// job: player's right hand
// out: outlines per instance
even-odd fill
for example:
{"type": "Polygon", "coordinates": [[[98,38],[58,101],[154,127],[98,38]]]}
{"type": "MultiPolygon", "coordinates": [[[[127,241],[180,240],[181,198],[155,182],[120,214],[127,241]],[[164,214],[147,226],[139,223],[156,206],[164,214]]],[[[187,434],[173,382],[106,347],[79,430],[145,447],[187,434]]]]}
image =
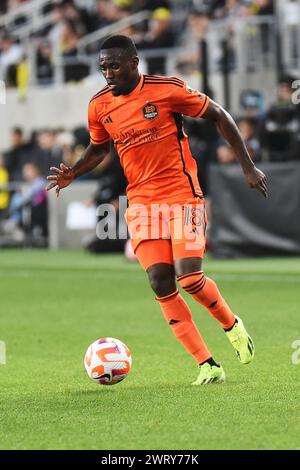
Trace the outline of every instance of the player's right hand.
{"type": "Polygon", "coordinates": [[[47,180],[50,180],[51,182],[46,188],[47,191],[51,190],[52,188],[56,188],[56,194],[58,198],[59,194],[59,193],[61,189],[68,186],[74,179],[75,178],[74,171],[72,168],[65,166],[62,162],[60,165],[60,169],[55,167],[51,167],[50,170],[51,171],[56,174],[47,176],[47,180]]]}

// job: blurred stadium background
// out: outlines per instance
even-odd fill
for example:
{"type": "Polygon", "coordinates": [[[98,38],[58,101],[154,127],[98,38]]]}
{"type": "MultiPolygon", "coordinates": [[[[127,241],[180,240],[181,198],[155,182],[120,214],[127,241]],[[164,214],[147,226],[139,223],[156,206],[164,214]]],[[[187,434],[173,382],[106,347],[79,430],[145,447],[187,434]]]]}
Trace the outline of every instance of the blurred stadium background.
{"type": "Polygon", "coordinates": [[[98,70],[99,44],[108,36],[115,33],[127,34],[134,38],[140,51],[141,69],[144,73],[179,76],[193,87],[206,92],[230,111],[236,119],[253,158],[268,177],[271,195],[265,203],[259,195],[248,189],[232,151],[217,133],[215,128],[206,122],[186,119],[185,125],[199,169],[199,179],[208,201],[210,224],[208,235],[208,247],[216,257],[228,257],[244,255],[300,254],[300,172],[299,157],[300,135],[299,84],[300,70],[300,1],[296,0],[34,0],[0,0],[0,35],[0,246],[67,248],[83,246],[91,252],[124,251],[125,240],[112,239],[100,240],[96,237],[96,207],[102,203],[112,202],[118,211],[118,197],[125,193],[126,183],[114,149],[100,168],[76,182],[56,200],[55,195],[45,193],[45,178],[51,165],[74,164],[89,142],[87,127],[87,107],[90,97],[104,85],[104,80],[98,70]]]}

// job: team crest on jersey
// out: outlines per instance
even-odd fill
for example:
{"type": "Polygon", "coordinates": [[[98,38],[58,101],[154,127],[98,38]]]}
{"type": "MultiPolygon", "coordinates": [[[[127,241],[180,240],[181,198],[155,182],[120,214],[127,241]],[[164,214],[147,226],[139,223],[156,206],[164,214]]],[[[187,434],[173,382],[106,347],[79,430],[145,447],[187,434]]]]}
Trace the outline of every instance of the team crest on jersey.
{"type": "Polygon", "coordinates": [[[147,119],[152,120],[157,117],[158,113],[157,107],[155,104],[148,102],[147,103],[144,107],[143,110],[144,117],[147,119]]]}

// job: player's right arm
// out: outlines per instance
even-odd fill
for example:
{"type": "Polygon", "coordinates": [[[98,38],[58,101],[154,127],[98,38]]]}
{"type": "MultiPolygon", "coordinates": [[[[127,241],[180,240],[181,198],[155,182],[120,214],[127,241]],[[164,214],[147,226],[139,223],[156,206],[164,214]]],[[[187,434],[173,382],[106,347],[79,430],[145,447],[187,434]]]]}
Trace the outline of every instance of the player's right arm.
{"type": "Polygon", "coordinates": [[[51,181],[47,188],[48,191],[56,187],[56,191],[57,197],[61,189],[66,187],[71,184],[72,181],[78,177],[89,172],[95,168],[103,161],[104,157],[108,154],[109,150],[109,142],[106,142],[102,144],[96,144],[90,143],[86,149],[81,159],[77,161],[73,167],[68,167],[62,163],[60,164],[60,168],[52,167],[49,169],[55,174],[47,176],[47,180],[51,181]]]}
{"type": "Polygon", "coordinates": [[[81,159],[72,167],[68,167],[63,164],[60,164],[60,168],[52,167],[50,169],[54,174],[47,177],[51,182],[47,187],[48,191],[56,187],[56,194],[59,195],[60,189],[66,187],[76,178],[91,171],[98,166],[109,152],[109,146],[110,136],[102,124],[97,106],[97,100],[93,99],[99,95],[98,93],[89,103],[88,114],[88,122],[90,137],[90,144],[86,149],[81,159]]]}

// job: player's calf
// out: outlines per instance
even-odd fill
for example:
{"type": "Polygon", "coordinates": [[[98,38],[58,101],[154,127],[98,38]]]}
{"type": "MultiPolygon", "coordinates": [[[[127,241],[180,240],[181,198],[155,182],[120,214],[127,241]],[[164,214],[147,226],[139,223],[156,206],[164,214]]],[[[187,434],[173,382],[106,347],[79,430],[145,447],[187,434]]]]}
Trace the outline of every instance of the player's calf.
{"type": "Polygon", "coordinates": [[[162,311],[174,335],[194,358],[198,364],[202,363],[212,357],[193,320],[191,312],[188,306],[177,290],[173,293],[164,297],[156,297],[156,299],[159,303],[162,311]]]}
{"type": "Polygon", "coordinates": [[[211,372],[213,372],[212,376],[206,376],[208,383],[213,382],[217,382],[221,374],[217,371],[221,366],[215,362],[211,354],[202,338],[198,329],[193,321],[191,312],[188,306],[177,290],[175,292],[162,298],[155,298],[159,303],[166,320],[168,323],[174,335],[194,358],[198,363],[203,374],[204,370],[208,371],[208,365],[211,372]],[[207,379],[213,379],[210,381],[207,379]]]}
{"type": "Polygon", "coordinates": [[[211,315],[219,322],[223,329],[229,329],[235,324],[235,317],[229,306],[221,295],[215,282],[204,275],[203,270],[179,276],[177,279],[182,288],[191,295],[208,310],[211,315]]]}

